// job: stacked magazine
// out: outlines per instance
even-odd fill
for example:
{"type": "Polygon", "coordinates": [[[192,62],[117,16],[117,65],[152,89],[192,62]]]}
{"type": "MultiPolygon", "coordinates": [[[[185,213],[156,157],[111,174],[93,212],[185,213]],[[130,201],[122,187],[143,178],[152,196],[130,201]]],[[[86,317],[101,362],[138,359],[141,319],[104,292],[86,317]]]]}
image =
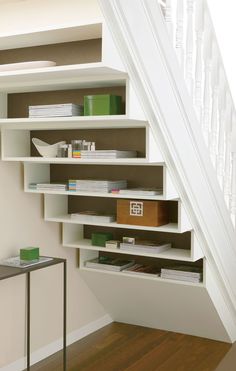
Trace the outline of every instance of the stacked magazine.
{"type": "Polygon", "coordinates": [[[202,281],[202,277],[203,275],[201,267],[187,266],[182,265],[184,266],[175,266],[163,268],[161,270],[161,278],[169,279],[174,280],[185,281],[194,283],[198,283],[202,281]]]}
{"type": "Polygon", "coordinates": [[[98,213],[97,212],[88,210],[89,211],[84,211],[76,213],[72,213],[71,215],[71,219],[84,223],[107,223],[114,222],[116,218],[115,215],[111,215],[98,213]]]}
{"type": "Polygon", "coordinates": [[[122,271],[133,275],[141,275],[151,277],[159,277],[160,275],[160,268],[152,265],[138,264],[139,263],[132,265],[132,266],[125,269],[122,271]]]}
{"type": "Polygon", "coordinates": [[[75,191],[79,192],[80,191],[109,193],[110,192],[114,189],[122,189],[127,187],[127,181],[125,180],[112,181],[104,180],[91,180],[87,179],[89,180],[69,180],[69,190],[71,191],[75,191]]]}
{"type": "Polygon", "coordinates": [[[93,151],[83,150],[81,152],[81,158],[84,159],[108,159],[127,158],[133,158],[137,157],[137,152],[135,151],[131,151],[111,150],[97,150],[93,151]]]}
{"type": "Polygon", "coordinates": [[[129,189],[124,189],[120,190],[119,194],[128,195],[132,195],[147,196],[162,195],[163,193],[163,189],[161,188],[127,188],[129,189]]]}
{"type": "Polygon", "coordinates": [[[67,184],[63,183],[30,183],[29,185],[29,189],[33,190],[50,191],[66,191],[67,189],[67,184]]]}
{"type": "Polygon", "coordinates": [[[77,104],[68,103],[64,104],[60,104],[44,105],[29,106],[29,117],[31,118],[35,118],[58,117],[79,116],[83,115],[83,106],[77,104]]]}
{"type": "Polygon", "coordinates": [[[120,245],[120,250],[122,250],[129,251],[133,253],[135,252],[139,253],[141,252],[145,253],[156,254],[161,253],[170,249],[171,247],[171,243],[161,243],[153,241],[149,241],[135,240],[135,243],[128,243],[122,242],[120,245]]]}
{"type": "Polygon", "coordinates": [[[133,260],[129,260],[115,259],[111,257],[100,257],[85,262],[85,266],[88,268],[99,269],[118,272],[123,270],[133,265],[134,265],[135,262],[133,260]]]}

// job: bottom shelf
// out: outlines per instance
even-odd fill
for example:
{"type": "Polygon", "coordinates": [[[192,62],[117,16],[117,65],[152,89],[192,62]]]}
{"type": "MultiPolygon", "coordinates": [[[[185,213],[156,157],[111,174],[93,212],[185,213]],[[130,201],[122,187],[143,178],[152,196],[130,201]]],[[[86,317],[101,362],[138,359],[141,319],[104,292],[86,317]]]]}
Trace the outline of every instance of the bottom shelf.
{"type": "Polygon", "coordinates": [[[156,281],[164,283],[167,282],[173,284],[183,285],[199,287],[205,287],[204,282],[196,283],[194,283],[186,281],[180,281],[176,280],[166,279],[159,277],[149,277],[148,275],[144,275],[140,274],[141,275],[135,274],[137,275],[130,274],[126,272],[120,272],[110,271],[99,269],[83,267],[81,267],[80,270],[83,271],[106,274],[111,275],[120,276],[130,278],[130,277],[134,278],[147,280],[156,281]]]}

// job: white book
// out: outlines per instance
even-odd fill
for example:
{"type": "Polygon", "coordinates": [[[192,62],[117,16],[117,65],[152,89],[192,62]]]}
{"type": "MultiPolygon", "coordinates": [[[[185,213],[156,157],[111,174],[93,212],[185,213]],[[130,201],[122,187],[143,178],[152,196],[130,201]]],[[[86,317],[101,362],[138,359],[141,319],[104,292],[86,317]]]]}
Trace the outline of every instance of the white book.
{"type": "Polygon", "coordinates": [[[161,278],[166,279],[181,281],[189,282],[193,283],[197,283],[201,282],[201,277],[197,278],[197,277],[186,276],[180,275],[174,275],[162,274],[161,272],[161,278]]]}
{"type": "Polygon", "coordinates": [[[87,223],[91,222],[92,223],[107,223],[114,222],[116,218],[115,219],[115,215],[100,215],[96,213],[88,211],[86,212],[76,213],[72,213],[71,215],[71,219],[79,221],[84,223],[88,222],[87,223]]]}
{"type": "Polygon", "coordinates": [[[111,259],[110,259],[106,262],[102,262],[98,259],[100,258],[95,258],[95,259],[88,261],[85,262],[85,266],[89,268],[101,269],[103,270],[114,271],[118,272],[131,266],[135,263],[134,262],[133,260],[111,259]]]}
{"type": "Polygon", "coordinates": [[[119,194],[130,195],[144,195],[151,196],[163,194],[163,189],[139,188],[132,188],[127,189],[124,189],[120,190],[119,194]]]}
{"type": "Polygon", "coordinates": [[[202,276],[202,273],[201,268],[192,266],[172,266],[174,267],[163,268],[161,269],[161,273],[164,274],[180,276],[196,277],[198,278],[202,276]]]}
{"type": "Polygon", "coordinates": [[[149,245],[141,245],[133,244],[121,243],[120,245],[120,249],[123,250],[133,252],[139,252],[155,254],[161,253],[166,251],[170,249],[171,248],[171,244],[169,243],[151,246],[149,245]]]}

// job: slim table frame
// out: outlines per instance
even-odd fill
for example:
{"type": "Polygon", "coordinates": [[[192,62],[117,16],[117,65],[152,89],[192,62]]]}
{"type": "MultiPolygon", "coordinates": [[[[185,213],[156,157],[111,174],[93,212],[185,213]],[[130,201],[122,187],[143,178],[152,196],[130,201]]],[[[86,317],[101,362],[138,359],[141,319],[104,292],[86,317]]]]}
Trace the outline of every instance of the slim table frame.
{"type": "Polygon", "coordinates": [[[63,264],[63,371],[67,371],[66,346],[66,334],[67,312],[67,266],[66,259],[58,258],[53,258],[46,262],[41,263],[25,268],[18,268],[6,266],[0,264],[0,280],[7,279],[16,276],[24,274],[26,275],[26,318],[27,318],[26,322],[27,329],[26,333],[27,367],[27,371],[31,370],[30,369],[30,343],[31,333],[30,329],[31,309],[30,303],[31,283],[31,272],[41,269],[53,266],[59,264],[63,264]]]}

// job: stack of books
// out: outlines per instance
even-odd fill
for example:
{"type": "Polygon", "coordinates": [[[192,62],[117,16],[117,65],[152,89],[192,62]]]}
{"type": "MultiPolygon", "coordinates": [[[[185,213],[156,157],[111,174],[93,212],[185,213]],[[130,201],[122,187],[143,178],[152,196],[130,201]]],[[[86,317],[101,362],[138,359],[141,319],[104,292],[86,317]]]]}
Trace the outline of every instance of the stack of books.
{"type": "Polygon", "coordinates": [[[29,189],[34,190],[39,190],[43,191],[47,190],[54,191],[66,191],[67,189],[67,184],[65,183],[30,183],[29,185],[29,189]]]}
{"type": "Polygon", "coordinates": [[[127,187],[127,181],[125,180],[112,181],[104,180],[69,180],[69,191],[75,191],[80,192],[78,191],[97,192],[108,193],[112,191],[114,189],[122,189],[127,187]]]}
{"type": "Polygon", "coordinates": [[[114,222],[116,219],[115,215],[111,215],[98,213],[94,211],[82,211],[84,212],[72,213],[71,215],[71,219],[85,223],[107,223],[114,222]]]}
{"type": "Polygon", "coordinates": [[[140,275],[152,277],[159,277],[160,275],[160,269],[161,268],[150,265],[139,264],[135,264],[123,270],[124,274],[125,272],[127,273],[135,275],[140,275]]]}
{"type": "Polygon", "coordinates": [[[127,189],[123,189],[118,193],[125,195],[131,195],[150,196],[159,195],[163,194],[163,189],[161,188],[131,188],[127,189]]]}
{"type": "Polygon", "coordinates": [[[110,271],[114,271],[118,272],[123,270],[135,264],[134,260],[129,260],[115,259],[111,257],[100,257],[85,262],[85,266],[88,268],[99,269],[110,271]]]}
{"type": "Polygon", "coordinates": [[[31,118],[58,117],[79,116],[83,115],[83,107],[84,106],[76,104],[69,103],[65,104],[61,104],[43,105],[29,106],[29,117],[31,118]]]}
{"type": "Polygon", "coordinates": [[[139,253],[140,252],[145,253],[156,254],[161,253],[170,249],[171,247],[171,243],[160,243],[153,241],[148,241],[136,240],[135,243],[128,243],[122,242],[120,245],[120,250],[122,250],[129,251],[134,253],[135,252],[139,253]]]}
{"type": "Polygon", "coordinates": [[[202,269],[199,267],[190,266],[186,266],[182,265],[184,266],[175,266],[163,268],[161,270],[161,278],[174,280],[185,281],[194,283],[198,283],[202,281],[203,273],[202,274],[202,269]]]}
{"type": "Polygon", "coordinates": [[[110,150],[97,150],[93,151],[83,150],[81,152],[81,158],[84,159],[108,159],[127,158],[133,158],[137,157],[137,152],[135,151],[130,151],[110,150]]]}

